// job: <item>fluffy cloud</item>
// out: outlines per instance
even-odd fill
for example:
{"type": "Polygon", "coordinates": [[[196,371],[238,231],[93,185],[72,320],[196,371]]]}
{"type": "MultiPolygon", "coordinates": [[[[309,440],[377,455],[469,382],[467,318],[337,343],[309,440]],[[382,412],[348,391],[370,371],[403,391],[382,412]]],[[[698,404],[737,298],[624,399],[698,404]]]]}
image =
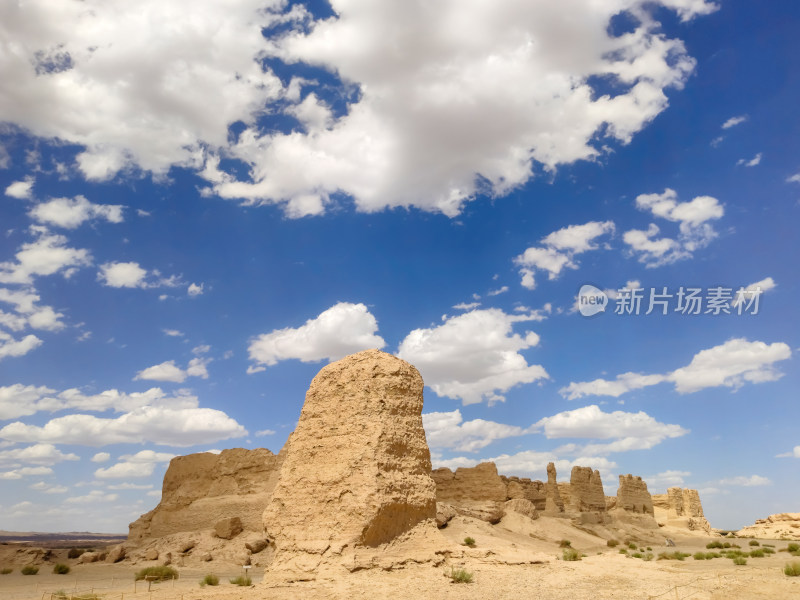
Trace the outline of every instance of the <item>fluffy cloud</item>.
{"type": "Polygon", "coordinates": [[[67,239],[63,236],[49,233],[47,229],[39,226],[32,226],[31,231],[38,236],[35,241],[23,244],[15,256],[16,262],[9,261],[0,263],[0,283],[30,284],[35,276],[45,276],[59,273],[68,278],[79,268],[91,264],[91,256],[88,250],[71,248],[67,246],[67,239]]]}
{"type": "Polygon", "coordinates": [[[108,461],[111,457],[110,453],[104,452],[99,452],[92,456],[91,462],[99,463],[103,463],[108,461]]]}
{"type": "Polygon", "coordinates": [[[580,225],[572,225],[551,233],[541,240],[542,246],[529,248],[513,260],[519,266],[523,286],[529,289],[534,289],[536,284],[534,275],[537,270],[548,272],[549,279],[556,279],[564,268],[578,269],[578,264],[573,258],[578,254],[599,248],[594,240],[604,235],[613,234],[615,227],[613,221],[591,222],[580,225]]]}
{"type": "MultiPolygon", "coordinates": [[[[321,213],[333,193],[352,195],[359,209],[372,212],[388,206],[415,205],[454,216],[481,187],[498,196],[526,182],[536,162],[551,170],[560,164],[598,157],[609,140],[625,143],[668,106],[665,89],[681,87],[695,66],[681,41],[665,37],[646,0],[577,1],[568,12],[556,5],[506,0],[499,5],[409,1],[392,7],[333,0],[334,17],[314,22],[302,6],[275,0],[212,1],[199,4],[187,20],[177,0],[142,0],[134,4],[110,4],[96,0],[63,4],[55,11],[46,0],[34,0],[0,8],[0,34],[17,50],[0,57],[6,92],[0,95],[0,118],[46,139],[57,139],[82,147],[76,163],[86,178],[103,180],[136,167],[164,176],[174,164],[200,170],[217,195],[256,203],[281,201],[290,217],[321,213]],[[267,66],[266,57],[288,64],[307,63],[336,74],[342,85],[334,92],[348,102],[347,110],[326,104],[330,81],[292,78],[285,87],[267,66]],[[277,113],[294,121],[293,131],[276,133],[257,125],[259,117],[277,113]],[[609,25],[613,15],[628,10],[637,24],[635,30],[614,36],[609,25]],[[220,157],[238,158],[251,168],[245,180],[220,169],[220,157]],[[619,92],[613,96],[597,93],[590,82],[597,77],[612,80],[619,92]],[[242,121],[247,129],[229,139],[229,125],[242,121]]],[[[659,0],[686,21],[717,8],[705,0],[659,0]]]]}
{"type": "Polygon", "coordinates": [[[44,386],[37,386],[17,384],[7,386],[0,386],[0,420],[6,420],[34,414],[41,410],[52,410],[53,402],[45,398],[49,395],[55,391],[44,386]]]}
{"type": "Polygon", "coordinates": [[[782,458],[786,457],[789,457],[800,458],[800,445],[796,446],[795,446],[791,452],[783,453],[776,456],[782,458]]]}
{"type": "Polygon", "coordinates": [[[735,338],[717,346],[701,351],[694,356],[690,364],[663,375],[656,374],[648,375],[633,373],[625,373],[610,381],[602,379],[586,382],[573,382],[558,391],[561,395],[571,400],[591,395],[609,396],[616,397],[635,389],[639,389],[665,382],[674,382],[676,392],[683,394],[695,392],[706,388],[724,386],[737,389],[746,383],[759,383],[778,380],[783,375],[773,366],[776,362],[788,359],[791,355],[791,350],[787,344],[779,342],[769,344],[759,341],[751,342],[743,338],[735,338]]]}
{"type": "Polygon", "coordinates": [[[667,439],[685,435],[689,431],[677,425],[660,423],[644,412],[632,413],[617,411],[609,413],[603,412],[596,404],[566,412],[542,419],[533,426],[532,430],[542,430],[548,439],[556,438],[611,439],[612,443],[588,444],[583,446],[571,445],[555,450],[559,453],[580,454],[586,456],[593,456],[633,450],[649,449],[667,439]]]}
{"type": "Polygon", "coordinates": [[[186,408],[180,409],[158,406],[145,406],[124,414],[117,418],[99,418],[92,415],[76,414],[52,419],[43,426],[28,425],[21,422],[13,422],[0,429],[0,438],[18,442],[29,441],[97,446],[119,443],[150,443],[182,447],[245,436],[246,429],[221,411],[207,408],[186,408]]]}
{"type": "Polygon", "coordinates": [[[651,222],[647,230],[629,230],[623,234],[623,240],[647,267],[655,267],[692,257],[693,252],[706,246],[718,235],[709,222],[721,218],[724,214],[724,209],[717,199],[709,196],[699,196],[688,202],[677,202],[677,192],[668,188],[661,194],[641,194],[636,199],[636,205],[639,209],[651,212],[653,216],[675,222],[679,224],[679,234],[677,239],[658,237],[661,229],[651,222]]]}
{"type": "MultiPolygon", "coordinates": [[[[341,117],[311,91],[289,111],[299,120],[300,131],[264,134],[254,128],[246,129],[227,152],[250,165],[250,178],[243,181],[221,170],[217,158],[208,162],[204,174],[220,196],[255,202],[285,202],[290,217],[323,212],[331,194],[341,191],[353,197],[359,210],[374,211],[387,207],[412,205],[453,216],[480,189],[501,196],[529,179],[536,161],[552,171],[557,165],[599,156],[603,137],[625,143],[668,105],[664,88],[681,86],[695,65],[680,41],[668,39],[658,32],[658,25],[639,1],[605,3],[581,2],[567,15],[562,7],[511,0],[490,7],[479,4],[406,2],[392,8],[341,1],[331,3],[337,17],[297,27],[272,43],[267,51],[287,63],[308,62],[338,74],[343,81],[357,83],[360,93],[341,117]],[[608,32],[611,16],[628,8],[640,23],[634,31],[615,37],[608,32]],[[588,81],[593,75],[612,79],[622,90],[615,97],[595,93],[588,81]],[[501,95],[490,92],[499,88],[509,92],[501,95]],[[312,164],[301,158],[314,155],[312,164]]],[[[664,0],[685,18],[710,10],[710,3],[664,0]]],[[[304,81],[302,93],[313,86],[323,86],[304,81]]]]}
{"type": "Polygon", "coordinates": [[[191,297],[195,297],[204,294],[204,286],[203,282],[198,285],[192,282],[187,289],[187,294],[191,297]]]}
{"type": "Polygon", "coordinates": [[[400,344],[397,355],[415,365],[420,371],[427,385],[439,395],[461,400],[465,405],[487,400],[491,403],[504,400],[503,393],[518,385],[548,378],[548,374],[541,365],[529,365],[520,351],[536,346],[540,336],[528,330],[522,335],[513,332],[514,323],[541,319],[537,313],[510,315],[497,308],[471,311],[448,319],[440,326],[411,331],[400,344]]]}
{"type": "Polygon", "coordinates": [[[167,361],[160,364],[149,367],[138,372],[133,380],[146,380],[163,381],[181,383],[189,377],[199,377],[203,379],[208,379],[207,365],[211,362],[211,359],[198,357],[190,360],[186,369],[182,369],[176,365],[174,360],[167,361]]]}
{"type": "Polygon", "coordinates": [[[29,199],[32,195],[32,189],[34,184],[34,180],[31,176],[23,180],[11,183],[5,190],[5,194],[8,196],[19,199],[29,199]]]}
{"type": "Polygon", "coordinates": [[[142,288],[175,287],[183,284],[180,277],[176,276],[165,277],[157,270],[148,271],[140,266],[137,262],[109,262],[101,265],[97,278],[104,286],[119,288],[142,288]]]}
{"type": "Polygon", "coordinates": [[[106,263],[101,266],[98,275],[98,279],[106,286],[119,288],[124,287],[128,288],[145,287],[144,280],[147,274],[146,270],[140,267],[138,263],[134,262],[118,262],[114,263],[106,263]]]}
{"type": "Polygon", "coordinates": [[[798,173],[788,177],[785,182],[793,183],[792,182],[796,183],[800,183],[800,173],[798,173]]]}
{"type": "Polygon", "coordinates": [[[13,305],[15,313],[6,313],[0,310],[0,324],[13,331],[19,331],[27,327],[43,330],[56,331],[63,329],[66,325],[60,320],[64,315],[49,306],[42,306],[37,304],[40,298],[32,288],[26,288],[14,290],[6,288],[0,288],[0,303],[13,305]]]}
{"type": "Polygon", "coordinates": [[[378,326],[377,321],[364,304],[356,304],[341,302],[328,309],[298,328],[286,328],[259,335],[252,340],[248,348],[250,359],[256,364],[247,369],[249,373],[261,371],[267,366],[272,366],[283,360],[298,359],[304,362],[315,362],[323,360],[335,360],[355,352],[372,348],[382,348],[386,345],[384,339],[377,335],[378,326]]]}
{"type": "Polygon", "coordinates": [[[449,448],[465,452],[474,452],[483,448],[496,440],[526,434],[525,428],[478,419],[464,422],[460,410],[449,412],[426,413],[422,415],[424,427],[428,444],[432,449],[441,448],[449,448]]]}
{"type": "Polygon", "coordinates": [[[239,120],[249,124],[270,100],[279,97],[281,82],[257,60],[267,46],[261,31],[282,18],[269,12],[284,3],[277,1],[245,0],[233,6],[225,0],[213,0],[196,6],[190,19],[185,18],[183,2],[156,0],[111,4],[98,0],[60,4],[56,10],[47,0],[35,0],[25,3],[4,4],[0,10],[0,36],[17,49],[0,57],[0,71],[4,72],[5,91],[0,96],[0,121],[12,122],[38,136],[84,146],[77,158],[78,165],[87,179],[106,179],[133,165],[164,175],[172,165],[199,166],[201,145],[226,146],[229,125],[239,120]]]}
{"type": "Polygon", "coordinates": [[[160,388],[151,388],[144,392],[126,393],[111,389],[96,394],[88,395],[76,388],[72,388],[59,392],[43,386],[27,386],[20,384],[0,387],[0,421],[34,414],[41,411],[55,412],[60,410],[75,409],[101,412],[113,409],[117,412],[126,412],[148,406],[164,407],[174,409],[189,409],[198,407],[198,398],[183,390],[178,390],[169,396],[160,388]]]}
{"type": "Polygon", "coordinates": [[[42,344],[42,340],[34,335],[27,335],[23,338],[18,340],[9,334],[0,330],[0,360],[9,357],[17,357],[22,356],[33,350],[42,344]]]}
{"type": "Polygon", "coordinates": [[[663,489],[665,490],[670,487],[685,487],[685,478],[690,476],[692,472],[673,470],[667,470],[656,475],[648,476],[643,478],[646,482],[651,493],[656,489],[663,489]]]}
{"type": "Polygon", "coordinates": [[[0,480],[17,480],[27,476],[37,476],[53,474],[53,469],[46,467],[24,467],[4,472],[0,472],[0,480]]]}
{"type": "Polygon", "coordinates": [[[112,502],[118,500],[119,495],[114,493],[106,493],[99,490],[92,490],[89,494],[82,496],[68,498],[64,500],[65,503],[74,504],[94,504],[98,502],[112,502]]]}
{"type": "MultiPolygon", "coordinates": [[[[0,451],[0,465],[14,466],[23,463],[45,466],[50,466],[65,461],[74,461],[80,459],[75,453],[63,453],[53,445],[49,443],[38,443],[30,446],[8,450],[0,451]]],[[[28,441],[26,440],[16,440],[19,441],[28,441]]]]}
{"type": "Polygon", "coordinates": [[[29,488],[38,491],[48,494],[58,494],[67,492],[68,488],[64,486],[56,485],[49,484],[43,481],[41,481],[36,483],[29,486],[29,488]]]}
{"type": "Polygon", "coordinates": [[[125,479],[147,477],[153,474],[156,464],[160,463],[169,462],[176,455],[167,453],[160,453],[149,450],[145,450],[132,455],[125,455],[121,457],[119,462],[107,468],[100,468],[95,471],[95,476],[99,479],[125,479]]]}
{"type": "Polygon", "coordinates": [[[64,198],[55,198],[35,206],[29,213],[32,218],[47,225],[73,229],[85,222],[94,219],[100,219],[115,223],[121,223],[123,219],[123,205],[104,205],[91,203],[84,196],[78,195],[74,199],[64,198]]]}

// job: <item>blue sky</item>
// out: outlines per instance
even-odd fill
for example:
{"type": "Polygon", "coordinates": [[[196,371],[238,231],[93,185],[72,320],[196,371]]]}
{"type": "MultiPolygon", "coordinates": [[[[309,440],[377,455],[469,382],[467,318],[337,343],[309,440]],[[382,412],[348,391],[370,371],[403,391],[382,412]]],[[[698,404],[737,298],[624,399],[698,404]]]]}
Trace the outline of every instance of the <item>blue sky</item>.
{"type": "Polygon", "coordinates": [[[655,494],[672,485],[698,488],[712,526],[736,529],[771,513],[797,510],[800,439],[793,416],[800,384],[796,319],[800,155],[798,10],[797,3],[689,0],[588,2],[299,3],[262,0],[202,2],[187,20],[180,1],[47,3],[42,0],[0,7],[0,219],[0,529],[125,531],[128,523],[157,504],[164,470],[174,455],[233,447],[280,449],[296,422],[310,380],[325,363],[361,349],[379,347],[415,363],[426,381],[424,419],[435,466],[466,466],[493,459],[504,474],[543,478],[547,462],[554,460],[564,481],[575,464],[600,468],[607,494],[615,494],[618,474],[641,474],[655,494]],[[578,289],[586,283],[608,293],[607,310],[590,318],[575,310],[578,289]],[[642,290],[640,314],[617,314],[622,289],[642,290]],[[700,315],[677,311],[680,289],[699,289],[700,315]],[[646,314],[650,296],[666,288],[666,309],[646,314]],[[709,297],[720,287],[726,313],[707,312],[709,297]]]}

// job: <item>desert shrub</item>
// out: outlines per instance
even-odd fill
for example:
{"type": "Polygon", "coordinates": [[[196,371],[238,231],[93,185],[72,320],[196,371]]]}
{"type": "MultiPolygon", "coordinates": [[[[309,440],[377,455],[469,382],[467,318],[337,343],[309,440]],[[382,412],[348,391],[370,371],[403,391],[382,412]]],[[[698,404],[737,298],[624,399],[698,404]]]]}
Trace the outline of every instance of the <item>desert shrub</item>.
{"type": "Polygon", "coordinates": [[[565,561],[577,561],[581,560],[581,554],[573,548],[564,548],[562,555],[562,559],[565,561]]]}
{"type": "Polygon", "coordinates": [[[24,575],[35,575],[38,573],[39,569],[37,566],[31,565],[26,565],[21,569],[21,573],[24,575]]]}
{"type": "Polygon", "coordinates": [[[457,583],[471,583],[473,580],[473,574],[465,569],[463,568],[459,568],[451,567],[451,571],[449,575],[452,582],[457,583]]]}
{"type": "Polygon", "coordinates": [[[463,544],[469,547],[475,547],[476,543],[475,539],[471,537],[465,537],[463,541],[463,544]]]}
{"type": "Polygon", "coordinates": [[[763,549],[756,549],[758,550],[754,550],[749,553],[749,556],[753,557],[757,557],[760,558],[765,556],[763,549]]]}
{"type": "Polygon", "coordinates": [[[691,555],[678,551],[670,553],[665,552],[661,552],[658,556],[658,560],[676,560],[683,561],[687,557],[691,555]]]}
{"type": "Polygon", "coordinates": [[[706,559],[708,560],[716,558],[720,558],[722,556],[720,553],[714,552],[707,552],[706,555],[706,559]]]}
{"type": "Polygon", "coordinates": [[[762,546],[762,551],[767,554],[774,554],[775,552],[775,550],[771,547],[764,546],[763,548],[762,546]]]}
{"type": "Polygon", "coordinates": [[[705,553],[703,552],[696,552],[693,556],[694,560],[706,560],[707,558],[705,553]]]}
{"type": "Polygon", "coordinates": [[[13,572],[13,569],[11,568],[4,568],[0,570],[0,574],[4,575],[9,574],[13,572]]]}
{"type": "Polygon", "coordinates": [[[652,547],[648,546],[646,548],[647,551],[652,551],[652,547]]]}
{"type": "Polygon", "coordinates": [[[794,543],[789,543],[787,546],[786,551],[790,552],[795,552],[800,551],[800,544],[794,543]]]}
{"type": "Polygon", "coordinates": [[[141,580],[148,579],[152,581],[160,581],[179,578],[177,570],[169,566],[150,566],[142,569],[136,573],[135,578],[137,580],[141,580]]]}
{"type": "Polygon", "coordinates": [[[728,543],[723,544],[722,542],[718,541],[713,541],[707,544],[706,543],[706,548],[709,549],[728,547],[730,547],[730,544],[728,543]]]}
{"type": "Polygon", "coordinates": [[[723,548],[729,548],[733,545],[729,542],[724,542],[723,544],[723,548]]]}
{"type": "Polygon", "coordinates": [[[774,544],[765,544],[767,543],[763,544],[763,547],[768,548],[773,548],[775,547],[774,544]]]}
{"type": "Polygon", "coordinates": [[[621,554],[628,554],[628,549],[626,548],[620,548],[618,552],[621,554]]]}
{"type": "Polygon", "coordinates": [[[756,540],[752,540],[749,542],[749,546],[760,546],[760,543],[756,540]]]}
{"type": "Polygon", "coordinates": [[[204,585],[215,586],[219,585],[219,579],[216,575],[212,574],[207,574],[200,582],[201,587],[206,586],[204,585]]]}
{"type": "Polygon", "coordinates": [[[630,543],[627,543],[628,548],[635,550],[637,549],[637,544],[633,542],[628,542],[630,543]]]}
{"type": "Polygon", "coordinates": [[[793,577],[800,576],[800,562],[795,561],[786,564],[784,568],[784,575],[793,577]]]}
{"type": "Polygon", "coordinates": [[[647,561],[652,561],[652,560],[654,557],[653,553],[649,552],[642,557],[642,560],[647,561]]]}
{"type": "Polygon", "coordinates": [[[244,576],[238,576],[234,578],[229,579],[230,583],[235,585],[242,586],[249,586],[253,583],[250,577],[244,576]]]}
{"type": "Polygon", "coordinates": [[[619,541],[615,539],[612,539],[607,541],[607,546],[612,548],[617,546],[618,544],[619,546],[619,541]]]}
{"type": "Polygon", "coordinates": [[[72,547],[68,552],[67,557],[70,559],[75,559],[81,556],[85,551],[76,547],[72,547]]]}
{"type": "Polygon", "coordinates": [[[569,540],[563,539],[559,542],[559,547],[564,548],[566,548],[571,547],[571,543],[569,540]]]}
{"type": "Polygon", "coordinates": [[[643,558],[643,554],[640,552],[636,552],[630,555],[631,557],[640,559],[643,558]]]}
{"type": "Polygon", "coordinates": [[[65,575],[69,573],[70,572],[70,568],[67,564],[57,563],[53,568],[53,573],[56,574],[65,575]]]}
{"type": "Polygon", "coordinates": [[[747,560],[743,557],[742,556],[738,556],[734,558],[733,559],[733,564],[738,566],[742,566],[747,564],[747,560]]]}

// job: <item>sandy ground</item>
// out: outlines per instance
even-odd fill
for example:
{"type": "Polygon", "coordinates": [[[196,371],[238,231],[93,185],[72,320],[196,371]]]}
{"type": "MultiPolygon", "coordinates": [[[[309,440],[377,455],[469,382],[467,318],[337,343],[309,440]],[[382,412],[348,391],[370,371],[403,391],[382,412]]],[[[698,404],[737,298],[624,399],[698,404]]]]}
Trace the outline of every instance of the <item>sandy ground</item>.
{"type": "MultiPolygon", "coordinates": [[[[267,588],[261,584],[263,568],[251,568],[253,587],[237,587],[227,580],[243,573],[241,566],[216,562],[178,567],[180,580],[152,585],[149,593],[146,583],[139,582],[134,590],[133,574],[148,562],[75,565],[67,576],[52,574],[53,562],[75,563],[58,557],[40,565],[39,575],[22,576],[19,565],[10,565],[16,549],[0,545],[0,567],[13,566],[13,573],[0,576],[0,600],[50,600],[52,593],[62,590],[68,594],[96,594],[104,600],[201,600],[221,598],[226,600],[365,599],[504,599],[533,598],[542,600],[649,599],[800,599],[800,577],[785,577],[782,567],[790,560],[800,560],[781,552],[761,558],[748,558],[746,566],[735,566],[730,559],[649,561],[626,557],[589,531],[577,530],[565,522],[540,520],[526,523],[507,521],[495,526],[459,517],[441,533],[455,545],[469,535],[477,540],[475,549],[467,549],[438,567],[425,564],[389,571],[374,569],[343,573],[334,579],[267,588]],[[560,539],[570,539],[572,546],[585,555],[580,561],[561,561],[560,539]],[[448,576],[451,567],[463,567],[475,575],[472,584],[454,584],[448,576]],[[220,576],[220,586],[200,588],[199,581],[210,571],[220,576]]],[[[664,530],[634,531],[632,537],[642,549],[650,544],[654,556],[663,551],[706,552],[705,544],[712,539],[738,543],[743,551],[751,550],[747,539],[722,540],[718,538],[674,536],[676,548],[664,548],[664,530]]],[[[786,546],[786,541],[760,540],[761,544],[773,544],[776,551],[786,546]]]]}

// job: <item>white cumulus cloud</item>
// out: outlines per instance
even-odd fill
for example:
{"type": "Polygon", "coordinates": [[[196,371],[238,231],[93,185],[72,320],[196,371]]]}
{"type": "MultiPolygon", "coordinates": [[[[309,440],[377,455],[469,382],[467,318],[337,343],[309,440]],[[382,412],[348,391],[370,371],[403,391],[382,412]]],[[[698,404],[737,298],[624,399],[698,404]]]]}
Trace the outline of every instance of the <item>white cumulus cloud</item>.
{"type": "Polygon", "coordinates": [[[534,289],[536,284],[535,279],[535,271],[547,271],[549,279],[556,279],[564,268],[577,269],[579,265],[575,259],[576,255],[599,248],[595,241],[599,237],[613,234],[615,230],[614,222],[610,221],[601,222],[594,221],[579,225],[572,225],[553,232],[541,239],[541,246],[530,247],[514,259],[514,263],[520,267],[521,284],[528,289],[534,289]]]}
{"type": "Polygon", "coordinates": [[[255,363],[247,371],[251,373],[262,370],[267,366],[272,366],[283,360],[298,359],[304,362],[315,362],[323,360],[335,360],[352,353],[371,348],[382,348],[386,345],[384,339],[377,334],[378,326],[377,321],[364,304],[341,302],[328,309],[298,328],[286,328],[259,335],[250,342],[248,349],[250,358],[255,363]]]}
{"type": "Polygon", "coordinates": [[[538,345],[539,336],[530,330],[521,334],[513,332],[514,324],[541,319],[538,313],[510,315],[499,309],[479,309],[449,318],[440,326],[412,330],[400,344],[397,355],[415,365],[420,371],[426,384],[439,395],[461,400],[465,405],[487,400],[491,403],[504,400],[503,394],[515,386],[549,378],[543,366],[529,364],[520,352],[538,345]]]}
{"type": "Polygon", "coordinates": [[[778,380],[783,374],[775,368],[775,363],[790,358],[791,350],[787,344],[780,342],[769,344],[759,341],[749,341],[744,338],[734,338],[720,345],[698,352],[689,364],[666,374],[651,374],[625,373],[612,380],[598,379],[586,382],[573,382],[559,390],[561,395],[571,400],[591,395],[616,397],[635,389],[639,389],[665,382],[673,383],[677,392],[681,394],[696,392],[706,388],[724,386],[736,389],[747,383],[759,383],[778,380]]]}
{"type": "Polygon", "coordinates": [[[19,199],[28,199],[32,197],[32,189],[35,182],[31,176],[23,180],[14,182],[7,186],[4,193],[8,196],[19,199]]]}
{"type": "Polygon", "coordinates": [[[676,239],[658,236],[661,229],[652,222],[646,230],[628,230],[623,235],[623,240],[630,248],[631,254],[637,254],[640,261],[650,268],[672,263],[692,256],[694,252],[708,245],[718,235],[709,222],[721,218],[724,214],[724,209],[717,199],[710,196],[699,196],[688,202],[678,202],[676,191],[668,188],[661,194],[643,194],[636,197],[636,205],[639,209],[651,212],[653,216],[675,222],[679,224],[679,233],[676,239]]]}
{"type": "Polygon", "coordinates": [[[45,224],[70,229],[76,228],[85,222],[94,219],[101,219],[113,223],[121,223],[123,219],[123,205],[113,205],[95,204],[87,200],[84,196],[78,195],[74,199],[64,198],[55,198],[37,205],[28,213],[35,220],[45,224]]]}

